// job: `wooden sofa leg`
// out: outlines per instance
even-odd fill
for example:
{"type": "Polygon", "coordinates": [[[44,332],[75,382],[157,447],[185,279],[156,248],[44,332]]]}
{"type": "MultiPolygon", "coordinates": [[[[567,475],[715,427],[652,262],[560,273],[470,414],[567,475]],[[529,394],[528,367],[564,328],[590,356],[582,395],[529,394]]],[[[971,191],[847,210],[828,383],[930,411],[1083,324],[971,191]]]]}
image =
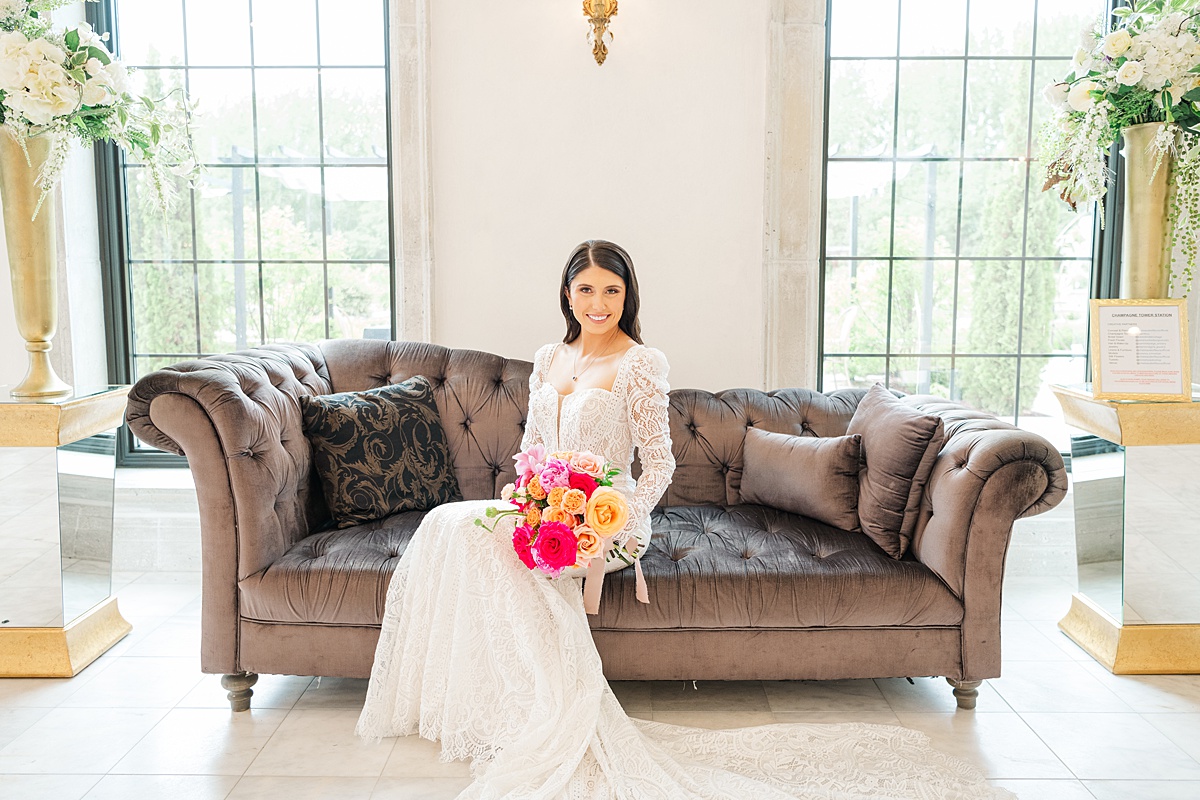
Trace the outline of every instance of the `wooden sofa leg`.
{"type": "Polygon", "coordinates": [[[235,712],[247,711],[250,707],[251,696],[253,695],[252,687],[258,680],[258,674],[246,672],[222,675],[221,684],[228,692],[227,696],[230,702],[231,710],[235,712]]]}
{"type": "Polygon", "coordinates": [[[978,693],[978,688],[982,683],[982,681],[958,681],[947,677],[947,681],[953,688],[953,694],[957,701],[958,708],[968,710],[972,710],[976,708],[978,693]]]}

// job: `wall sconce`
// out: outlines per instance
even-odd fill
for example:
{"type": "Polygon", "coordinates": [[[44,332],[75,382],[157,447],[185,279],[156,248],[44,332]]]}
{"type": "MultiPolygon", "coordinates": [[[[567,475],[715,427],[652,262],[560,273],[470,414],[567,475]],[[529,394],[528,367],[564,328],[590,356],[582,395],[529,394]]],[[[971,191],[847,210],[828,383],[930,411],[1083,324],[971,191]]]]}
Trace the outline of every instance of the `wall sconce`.
{"type": "Polygon", "coordinates": [[[583,0],[583,13],[590,23],[591,29],[588,35],[588,40],[592,47],[592,51],[597,64],[602,66],[608,54],[608,46],[613,38],[613,34],[608,29],[611,19],[617,15],[618,0],[583,0]]]}

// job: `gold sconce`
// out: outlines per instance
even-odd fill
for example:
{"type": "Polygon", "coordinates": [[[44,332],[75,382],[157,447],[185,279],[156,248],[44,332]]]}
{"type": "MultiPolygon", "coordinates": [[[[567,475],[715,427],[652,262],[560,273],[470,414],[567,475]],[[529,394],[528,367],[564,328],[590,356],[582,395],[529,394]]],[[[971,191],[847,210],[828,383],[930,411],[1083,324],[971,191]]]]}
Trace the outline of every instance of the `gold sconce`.
{"type": "Polygon", "coordinates": [[[590,23],[591,29],[588,35],[588,40],[592,45],[592,51],[597,64],[602,66],[608,54],[608,44],[613,40],[613,34],[608,29],[611,19],[617,15],[617,0],[583,0],[583,13],[590,23]]]}

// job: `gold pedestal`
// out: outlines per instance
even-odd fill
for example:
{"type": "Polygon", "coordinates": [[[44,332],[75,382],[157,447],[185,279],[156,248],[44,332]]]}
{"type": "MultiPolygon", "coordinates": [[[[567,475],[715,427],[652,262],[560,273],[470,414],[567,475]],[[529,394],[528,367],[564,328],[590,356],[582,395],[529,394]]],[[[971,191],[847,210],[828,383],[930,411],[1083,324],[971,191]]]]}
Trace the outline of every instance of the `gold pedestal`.
{"type": "Polygon", "coordinates": [[[1084,595],[1076,592],[1072,597],[1071,607],[1058,626],[1066,635],[1114,674],[1194,674],[1200,672],[1200,625],[1174,624],[1151,624],[1123,625],[1084,595]]]}
{"type": "Polygon", "coordinates": [[[110,597],[62,628],[0,628],[0,677],[73,677],[131,631],[133,626],[120,615],[115,597],[110,597]]]}

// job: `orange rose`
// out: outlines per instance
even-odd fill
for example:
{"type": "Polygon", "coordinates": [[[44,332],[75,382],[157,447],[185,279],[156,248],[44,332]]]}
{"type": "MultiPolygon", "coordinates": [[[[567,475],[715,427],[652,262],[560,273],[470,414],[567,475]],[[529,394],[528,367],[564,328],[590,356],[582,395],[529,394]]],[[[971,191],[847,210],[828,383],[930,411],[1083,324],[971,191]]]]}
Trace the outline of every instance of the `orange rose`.
{"type": "Polygon", "coordinates": [[[572,529],[576,525],[577,519],[571,514],[564,511],[560,507],[551,506],[545,510],[542,515],[542,521],[547,522],[560,522],[572,529]]]}
{"type": "Polygon", "coordinates": [[[548,502],[550,506],[558,507],[562,505],[563,499],[567,489],[563,487],[553,487],[548,494],[548,502]]]}
{"type": "Polygon", "coordinates": [[[543,500],[548,496],[542,487],[538,476],[534,475],[526,487],[531,497],[532,497],[536,500],[543,500]]]}
{"type": "Polygon", "coordinates": [[[612,536],[622,530],[628,520],[629,510],[625,497],[621,492],[611,487],[598,487],[588,501],[585,514],[585,521],[596,534],[602,537],[612,536]]]}
{"type": "Polygon", "coordinates": [[[526,525],[532,528],[538,525],[542,519],[542,514],[538,507],[532,506],[527,509],[525,517],[526,525]]]}
{"type": "Polygon", "coordinates": [[[582,515],[586,512],[587,498],[585,493],[579,489],[565,490],[558,504],[567,513],[575,515],[582,515]]]}
{"type": "Polygon", "coordinates": [[[586,524],[575,529],[578,545],[578,562],[585,562],[601,554],[603,547],[603,540],[586,524]]]}

